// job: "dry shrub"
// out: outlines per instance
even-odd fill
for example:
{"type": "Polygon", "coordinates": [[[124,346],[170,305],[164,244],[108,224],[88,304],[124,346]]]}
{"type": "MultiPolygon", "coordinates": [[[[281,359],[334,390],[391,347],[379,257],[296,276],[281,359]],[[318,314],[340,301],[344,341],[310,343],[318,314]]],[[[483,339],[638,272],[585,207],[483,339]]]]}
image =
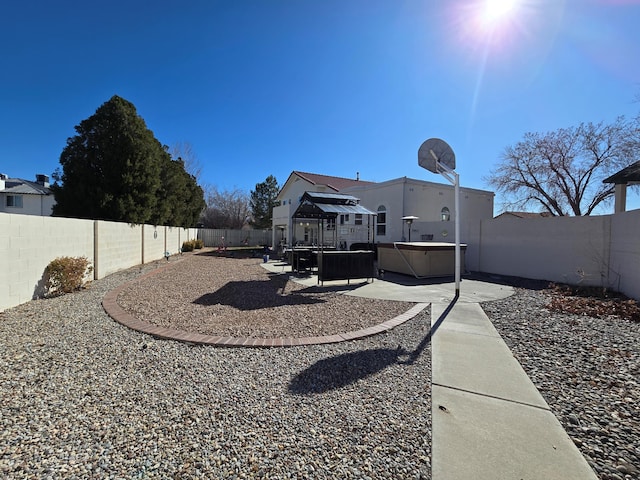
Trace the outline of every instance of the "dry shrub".
{"type": "Polygon", "coordinates": [[[640,322],[640,303],[621,294],[601,287],[572,286],[550,283],[551,300],[548,306],[550,310],[554,311],[584,315],[592,317],[606,317],[611,316],[640,322]]]}
{"type": "Polygon", "coordinates": [[[184,241],[182,245],[182,247],[181,251],[184,252],[189,252],[194,250],[195,249],[201,249],[205,246],[203,240],[199,239],[194,239],[192,240],[184,241]]]}
{"type": "Polygon", "coordinates": [[[72,292],[81,289],[89,282],[84,279],[92,273],[93,269],[89,261],[86,257],[58,257],[49,263],[45,272],[45,290],[47,296],[54,296],[72,292]]]}

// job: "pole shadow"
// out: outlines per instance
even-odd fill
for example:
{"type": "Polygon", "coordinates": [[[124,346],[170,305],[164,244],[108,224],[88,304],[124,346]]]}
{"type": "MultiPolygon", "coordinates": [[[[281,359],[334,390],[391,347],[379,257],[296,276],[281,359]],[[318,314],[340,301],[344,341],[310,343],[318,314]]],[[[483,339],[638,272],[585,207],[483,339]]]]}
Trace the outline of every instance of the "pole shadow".
{"type": "Polygon", "coordinates": [[[407,351],[401,347],[395,349],[379,348],[347,353],[320,360],[296,375],[289,384],[288,389],[289,393],[299,395],[310,395],[324,393],[345,387],[369,376],[379,372],[392,365],[396,364],[409,366],[414,364],[430,343],[431,339],[459,299],[459,295],[456,295],[439,318],[432,326],[427,334],[413,351],[407,351]]]}

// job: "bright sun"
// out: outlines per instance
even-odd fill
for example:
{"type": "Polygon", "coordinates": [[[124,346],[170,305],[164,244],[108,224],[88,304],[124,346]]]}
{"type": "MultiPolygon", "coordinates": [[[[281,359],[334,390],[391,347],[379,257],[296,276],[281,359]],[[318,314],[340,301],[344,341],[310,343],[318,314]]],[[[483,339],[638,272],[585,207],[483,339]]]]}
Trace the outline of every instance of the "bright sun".
{"type": "Polygon", "coordinates": [[[484,5],[482,6],[482,10],[480,14],[480,20],[483,27],[487,29],[492,29],[496,27],[500,24],[510,19],[517,9],[520,0],[484,0],[484,5]]]}

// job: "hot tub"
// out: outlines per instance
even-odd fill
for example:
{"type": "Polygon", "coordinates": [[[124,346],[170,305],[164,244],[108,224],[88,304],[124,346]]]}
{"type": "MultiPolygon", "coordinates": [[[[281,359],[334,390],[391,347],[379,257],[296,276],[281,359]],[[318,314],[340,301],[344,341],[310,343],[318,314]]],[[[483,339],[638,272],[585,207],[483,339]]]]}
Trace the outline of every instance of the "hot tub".
{"type": "MultiPolygon", "coordinates": [[[[395,242],[377,244],[378,260],[378,269],[381,270],[411,275],[419,278],[451,276],[455,275],[455,243],[433,242],[395,242]]],[[[467,244],[460,244],[460,259],[461,271],[464,271],[464,257],[467,244]]]]}

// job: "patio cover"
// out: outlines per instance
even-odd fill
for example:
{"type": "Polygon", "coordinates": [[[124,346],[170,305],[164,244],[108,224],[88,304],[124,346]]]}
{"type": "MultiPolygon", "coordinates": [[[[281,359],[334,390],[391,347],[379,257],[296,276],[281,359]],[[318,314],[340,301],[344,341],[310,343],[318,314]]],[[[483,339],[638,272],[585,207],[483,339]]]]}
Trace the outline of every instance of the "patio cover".
{"type": "Polygon", "coordinates": [[[300,204],[294,213],[293,218],[315,219],[334,218],[339,214],[354,214],[377,215],[376,213],[364,207],[357,202],[360,200],[355,197],[347,195],[312,192],[305,192],[302,197],[300,204]]]}
{"type": "Polygon", "coordinates": [[[615,184],[615,203],[614,212],[618,213],[626,211],[626,197],[627,185],[632,185],[640,183],[640,161],[638,161],[621,170],[613,175],[603,180],[603,183],[615,184]]]}
{"type": "Polygon", "coordinates": [[[603,183],[624,184],[628,184],[638,182],[640,182],[640,161],[638,161],[621,170],[613,175],[603,180],[603,183]]]}

